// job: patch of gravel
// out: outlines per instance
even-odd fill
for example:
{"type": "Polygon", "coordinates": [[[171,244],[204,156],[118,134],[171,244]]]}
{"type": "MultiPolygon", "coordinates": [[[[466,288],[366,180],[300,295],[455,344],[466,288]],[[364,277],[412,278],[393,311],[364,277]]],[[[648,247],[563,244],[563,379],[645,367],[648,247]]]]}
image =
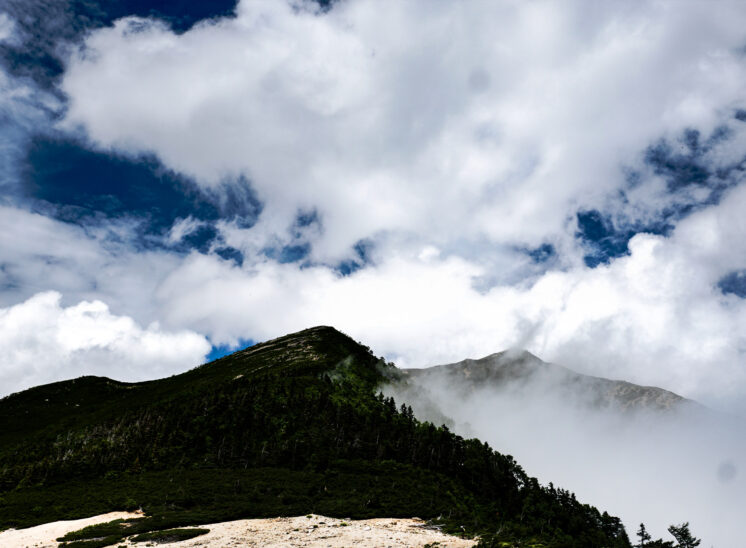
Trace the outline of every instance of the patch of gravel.
{"type": "MultiPolygon", "coordinates": [[[[149,542],[142,543],[120,542],[114,546],[140,547],[157,546],[180,548],[194,547],[237,548],[344,548],[354,547],[365,548],[423,548],[427,545],[439,548],[469,548],[476,545],[476,540],[464,539],[444,534],[435,528],[430,527],[421,519],[380,518],[365,520],[355,520],[331,518],[318,515],[296,517],[240,520],[196,526],[209,529],[209,533],[187,540],[160,545],[149,542]]],[[[143,515],[124,512],[116,512],[79,520],[54,522],[26,529],[5,531],[0,534],[0,545],[4,548],[56,548],[58,544],[55,539],[69,532],[94,524],[120,519],[135,518],[143,515]]]]}
{"type": "Polygon", "coordinates": [[[55,539],[61,537],[70,532],[78,530],[88,526],[120,519],[128,519],[144,517],[142,513],[122,512],[113,512],[76,520],[52,522],[24,529],[12,529],[0,532],[0,547],[7,548],[56,548],[59,544],[55,539]]]}
{"type": "MultiPolygon", "coordinates": [[[[447,535],[433,528],[428,528],[423,520],[417,519],[380,518],[367,520],[347,520],[314,515],[284,518],[240,520],[199,526],[211,530],[207,535],[167,545],[175,547],[219,547],[294,548],[298,547],[319,548],[340,548],[353,546],[363,548],[423,548],[427,545],[443,548],[468,548],[476,545],[476,541],[447,535]]],[[[137,544],[127,543],[128,546],[143,546],[137,544]]]]}

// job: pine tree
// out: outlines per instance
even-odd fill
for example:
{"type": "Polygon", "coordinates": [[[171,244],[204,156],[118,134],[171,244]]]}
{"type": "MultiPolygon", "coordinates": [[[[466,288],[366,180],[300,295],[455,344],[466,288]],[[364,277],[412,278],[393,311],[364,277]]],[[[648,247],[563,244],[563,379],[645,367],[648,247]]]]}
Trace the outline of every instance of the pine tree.
{"type": "Polygon", "coordinates": [[[647,531],[643,523],[641,523],[639,529],[636,534],[639,539],[639,543],[634,548],[644,548],[648,543],[651,539],[650,535],[647,531]]]}
{"type": "Polygon", "coordinates": [[[689,523],[687,522],[678,526],[672,525],[668,528],[669,533],[677,540],[677,548],[696,548],[701,542],[701,540],[694,537],[689,530],[689,523]]]}

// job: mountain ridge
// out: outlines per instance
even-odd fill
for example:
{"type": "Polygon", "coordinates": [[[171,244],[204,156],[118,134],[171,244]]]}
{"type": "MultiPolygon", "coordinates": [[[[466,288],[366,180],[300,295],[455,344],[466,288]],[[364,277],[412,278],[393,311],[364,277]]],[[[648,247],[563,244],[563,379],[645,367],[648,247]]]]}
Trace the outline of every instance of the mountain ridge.
{"type": "MultiPolygon", "coordinates": [[[[377,391],[396,371],[367,347],[326,325],[276,338],[168,378],[140,383],[122,383],[99,377],[87,377],[39,387],[0,399],[0,528],[26,526],[47,521],[142,507],[149,516],[126,526],[112,525],[95,535],[116,542],[128,533],[241,518],[314,513],[340,517],[417,516],[434,520],[446,529],[480,535],[482,546],[543,544],[547,546],[630,546],[621,521],[577,500],[570,491],[539,485],[510,455],[499,453],[480,440],[460,438],[445,427],[418,420],[410,409],[377,391]]],[[[79,535],[74,541],[89,541],[79,535]]]]}
{"type": "Polygon", "coordinates": [[[445,382],[452,382],[454,389],[458,387],[471,392],[482,389],[502,389],[530,393],[556,389],[563,396],[576,399],[577,403],[595,408],[612,408],[629,412],[649,410],[656,411],[669,411],[686,407],[706,409],[700,404],[661,387],[640,385],[624,380],[617,380],[579,373],[564,366],[544,361],[528,351],[514,349],[495,353],[476,359],[467,359],[456,362],[416,369],[410,368],[402,370],[402,378],[424,382],[440,378],[445,382]]]}

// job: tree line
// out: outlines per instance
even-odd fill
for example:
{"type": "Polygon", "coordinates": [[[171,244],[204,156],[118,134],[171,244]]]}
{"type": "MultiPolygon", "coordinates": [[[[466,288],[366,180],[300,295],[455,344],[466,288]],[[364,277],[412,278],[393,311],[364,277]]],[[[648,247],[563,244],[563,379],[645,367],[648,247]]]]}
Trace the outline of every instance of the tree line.
{"type": "Polygon", "coordinates": [[[668,532],[674,537],[676,544],[671,541],[665,541],[662,539],[653,540],[642,522],[637,532],[638,543],[634,545],[634,548],[695,548],[700,545],[701,540],[693,536],[689,529],[689,522],[678,525],[672,525],[668,527],[668,532]]]}

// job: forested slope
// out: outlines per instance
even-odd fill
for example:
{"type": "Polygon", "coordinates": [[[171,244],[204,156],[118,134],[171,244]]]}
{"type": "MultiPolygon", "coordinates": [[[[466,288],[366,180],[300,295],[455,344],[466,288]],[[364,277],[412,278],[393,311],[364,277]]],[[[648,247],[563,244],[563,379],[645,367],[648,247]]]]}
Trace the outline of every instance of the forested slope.
{"type": "Polygon", "coordinates": [[[541,486],[509,456],[497,452],[478,440],[466,440],[441,427],[418,421],[410,409],[382,396],[376,388],[396,371],[368,349],[330,327],[317,327],[255,346],[171,378],[131,385],[94,376],[38,387],[0,400],[0,527],[21,526],[121,509],[142,507],[151,517],[139,526],[143,529],[247,517],[317,513],[347,517],[416,516],[438,520],[446,529],[481,535],[485,546],[630,546],[620,520],[578,501],[569,491],[541,486]]]}

